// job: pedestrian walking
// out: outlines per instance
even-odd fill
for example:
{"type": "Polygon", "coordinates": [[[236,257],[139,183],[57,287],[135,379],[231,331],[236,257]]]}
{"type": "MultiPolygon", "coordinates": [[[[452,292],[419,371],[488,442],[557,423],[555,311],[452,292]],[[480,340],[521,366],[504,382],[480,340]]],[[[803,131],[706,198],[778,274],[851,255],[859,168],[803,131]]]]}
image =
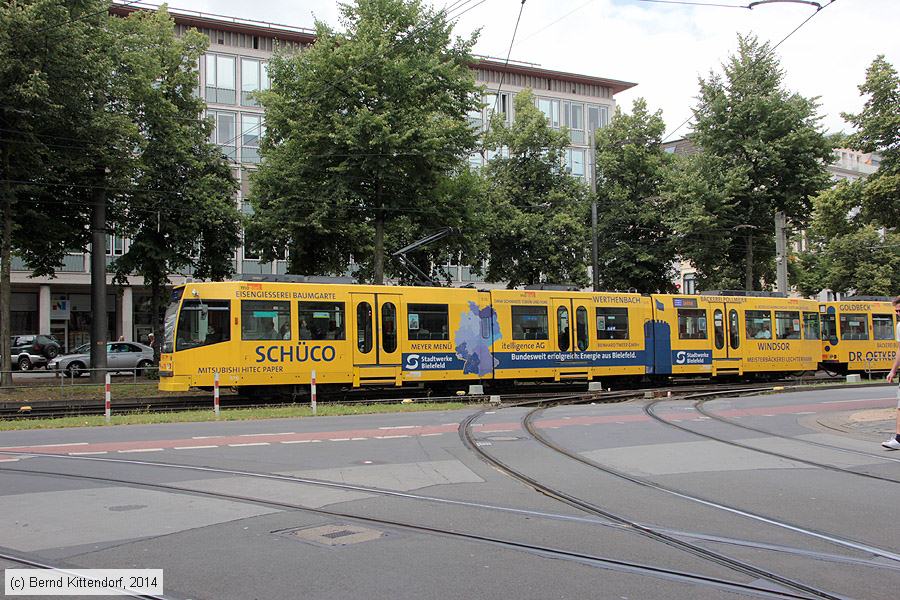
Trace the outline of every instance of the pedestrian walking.
{"type": "MultiPolygon", "coordinates": [[[[900,369],[900,296],[897,296],[892,302],[897,321],[895,333],[895,339],[897,342],[897,349],[893,365],[887,377],[887,382],[891,383],[898,374],[898,369],[900,369]]],[[[895,435],[890,439],[882,443],[882,446],[888,449],[895,450],[900,449],[900,385],[898,385],[897,397],[898,401],[897,407],[895,435]]]]}

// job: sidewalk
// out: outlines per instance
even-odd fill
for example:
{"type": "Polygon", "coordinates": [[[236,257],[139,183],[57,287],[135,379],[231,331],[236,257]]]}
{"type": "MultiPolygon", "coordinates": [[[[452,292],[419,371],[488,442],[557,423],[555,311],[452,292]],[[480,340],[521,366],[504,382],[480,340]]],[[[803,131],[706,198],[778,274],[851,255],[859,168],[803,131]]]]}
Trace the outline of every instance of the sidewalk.
{"type": "Polygon", "coordinates": [[[895,430],[896,408],[892,408],[861,410],[819,415],[815,418],[819,425],[833,430],[842,431],[858,438],[880,442],[894,434],[895,430]]]}

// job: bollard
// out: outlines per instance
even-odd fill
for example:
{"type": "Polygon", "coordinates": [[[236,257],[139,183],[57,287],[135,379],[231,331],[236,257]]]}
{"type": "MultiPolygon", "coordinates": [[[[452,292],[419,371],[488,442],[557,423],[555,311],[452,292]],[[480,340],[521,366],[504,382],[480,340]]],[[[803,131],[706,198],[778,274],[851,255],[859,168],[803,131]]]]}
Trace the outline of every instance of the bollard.
{"type": "Polygon", "coordinates": [[[316,371],[312,369],[311,374],[311,409],[314,416],[317,414],[317,408],[316,385],[316,371]]]}
{"type": "Polygon", "coordinates": [[[214,371],[214,412],[217,418],[220,414],[220,376],[218,371],[214,371]]]}
{"type": "Polygon", "coordinates": [[[111,418],[111,377],[109,373],[106,373],[105,378],[105,419],[106,423],[109,423],[111,418]]]}

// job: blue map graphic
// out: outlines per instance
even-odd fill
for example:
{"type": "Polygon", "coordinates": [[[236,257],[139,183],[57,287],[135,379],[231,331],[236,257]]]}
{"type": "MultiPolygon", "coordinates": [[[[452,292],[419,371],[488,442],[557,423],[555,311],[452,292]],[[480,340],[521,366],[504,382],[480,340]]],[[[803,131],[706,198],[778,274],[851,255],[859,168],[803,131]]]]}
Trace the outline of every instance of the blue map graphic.
{"type": "Polygon", "coordinates": [[[456,355],[464,361],[463,374],[469,374],[486,375],[491,373],[498,363],[491,353],[491,345],[501,338],[500,330],[496,311],[490,306],[480,308],[476,302],[469,301],[469,310],[462,313],[460,325],[456,331],[454,339],[456,355]]]}

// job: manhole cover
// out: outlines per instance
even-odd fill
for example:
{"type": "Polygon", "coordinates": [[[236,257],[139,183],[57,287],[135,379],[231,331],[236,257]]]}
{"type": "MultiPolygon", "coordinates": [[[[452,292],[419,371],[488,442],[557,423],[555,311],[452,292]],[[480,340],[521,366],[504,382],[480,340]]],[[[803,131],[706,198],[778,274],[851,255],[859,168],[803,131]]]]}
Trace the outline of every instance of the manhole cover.
{"type": "Polygon", "coordinates": [[[384,536],[384,532],[362,526],[341,524],[333,524],[310,528],[290,530],[279,532],[284,535],[304,541],[330,546],[341,546],[376,540],[384,536]]]}

